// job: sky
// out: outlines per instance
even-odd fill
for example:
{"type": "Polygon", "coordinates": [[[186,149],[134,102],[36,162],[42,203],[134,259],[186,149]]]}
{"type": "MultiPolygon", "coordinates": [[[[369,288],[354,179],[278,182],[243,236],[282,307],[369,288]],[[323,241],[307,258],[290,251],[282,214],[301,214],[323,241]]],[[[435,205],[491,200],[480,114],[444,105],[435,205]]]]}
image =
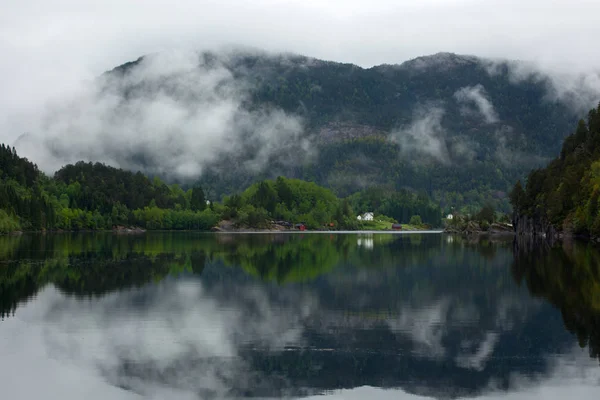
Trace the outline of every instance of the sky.
{"type": "Polygon", "coordinates": [[[600,67],[600,53],[593,51],[600,29],[597,19],[600,2],[593,0],[334,0],[85,0],[2,0],[0,11],[0,88],[0,141],[14,141],[20,134],[31,130],[29,123],[46,110],[48,103],[74,93],[84,84],[105,71],[145,54],[174,50],[196,50],[217,49],[226,46],[245,46],[272,51],[292,52],[329,60],[354,63],[366,67],[382,63],[399,63],[412,58],[442,51],[496,58],[528,60],[560,71],[587,71],[600,67]]]}

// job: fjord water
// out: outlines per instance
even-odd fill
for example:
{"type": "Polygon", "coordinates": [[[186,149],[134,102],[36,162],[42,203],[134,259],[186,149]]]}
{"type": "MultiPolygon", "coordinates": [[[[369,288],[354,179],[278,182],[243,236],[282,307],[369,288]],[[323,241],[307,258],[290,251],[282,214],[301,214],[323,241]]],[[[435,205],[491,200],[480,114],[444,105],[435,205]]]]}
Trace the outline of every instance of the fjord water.
{"type": "Polygon", "coordinates": [[[0,238],[0,398],[82,399],[291,397],[396,399],[447,398],[519,399],[524,398],[597,398],[600,394],[600,252],[591,244],[573,242],[554,244],[466,238],[433,233],[423,234],[360,233],[254,234],[149,233],[142,235],[82,234],[26,235],[0,238]]]}

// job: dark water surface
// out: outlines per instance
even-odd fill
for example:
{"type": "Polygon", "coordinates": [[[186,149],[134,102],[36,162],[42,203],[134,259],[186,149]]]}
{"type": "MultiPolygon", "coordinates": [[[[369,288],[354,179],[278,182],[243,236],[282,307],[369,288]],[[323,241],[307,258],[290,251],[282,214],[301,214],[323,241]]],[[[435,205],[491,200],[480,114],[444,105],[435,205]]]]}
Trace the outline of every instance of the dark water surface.
{"type": "Polygon", "coordinates": [[[481,398],[486,399],[600,399],[600,253],[595,246],[584,243],[545,244],[467,239],[439,234],[231,234],[150,233],[139,236],[95,234],[0,237],[0,399],[170,399],[302,397],[364,399],[481,398]]]}

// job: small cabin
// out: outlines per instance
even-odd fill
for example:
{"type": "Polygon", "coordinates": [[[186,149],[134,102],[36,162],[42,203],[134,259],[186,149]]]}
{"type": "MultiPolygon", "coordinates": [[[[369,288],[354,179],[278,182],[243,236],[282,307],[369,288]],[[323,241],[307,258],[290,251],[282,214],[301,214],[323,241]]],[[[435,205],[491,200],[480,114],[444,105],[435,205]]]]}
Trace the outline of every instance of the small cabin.
{"type": "Polygon", "coordinates": [[[295,228],[301,231],[305,231],[306,229],[306,227],[304,223],[299,223],[295,225],[295,228]]]}
{"type": "Polygon", "coordinates": [[[393,224],[392,225],[392,229],[395,230],[402,230],[402,225],[400,224],[395,223],[393,224]]]}

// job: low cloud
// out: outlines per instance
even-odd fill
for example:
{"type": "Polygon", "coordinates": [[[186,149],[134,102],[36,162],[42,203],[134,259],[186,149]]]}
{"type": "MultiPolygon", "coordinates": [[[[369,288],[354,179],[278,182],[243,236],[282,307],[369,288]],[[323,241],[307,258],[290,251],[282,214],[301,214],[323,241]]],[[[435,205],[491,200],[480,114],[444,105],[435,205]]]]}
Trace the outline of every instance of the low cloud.
{"type": "Polygon", "coordinates": [[[445,140],[446,132],[442,125],[442,119],[445,113],[444,109],[438,106],[432,106],[418,108],[411,123],[391,133],[391,139],[399,144],[403,154],[412,157],[422,156],[423,155],[431,157],[443,163],[449,163],[450,159],[447,146],[445,140]]]}
{"type": "Polygon", "coordinates": [[[545,100],[551,102],[560,102],[566,105],[575,113],[581,116],[585,115],[590,108],[597,106],[600,99],[600,69],[589,67],[585,69],[561,68],[536,62],[497,60],[483,60],[486,70],[492,76],[497,76],[506,72],[511,83],[516,84],[529,81],[545,84],[546,88],[545,100]]]}
{"type": "Polygon", "coordinates": [[[485,89],[481,84],[476,84],[478,85],[464,87],[454,93],[454,98],[460,103],[464,105],[460,112],[464,115],[474,114],[472,109],[467,106],[472,105],[476,106],[477,111],[484,119],[486,123],[493,123],[498,122],[499,118],[489,97],[485,89]]]}
{"type": "Polygon", "coordinates": [[[458,135],[449,139],[449,143],[448,146],[452,155],[453,159],[458,159],[463,160],[467,162],[471,162],[476,159],[479,150],[481,146],[471,138],[464,135],[458,135]]]}
{"type": "Polygon", "coordinates": [[[518,134],[511,126],[504,125],[494,131],[492,137],[496,144],[493,156],[498,162],[506,167],[522,166],[528,168],[534,168],[540,165],[543,165],[549,162],[549,158],[542,157],[523,150],[523,148],[526,144],[526,140],[522,134],[518,134]]]}
{"type": "Polygon", "coordinates": [[[81,88],[78,92],[51,104],[39,120],[34,120],[30,133],[21,136],[15,143],[20,153],[36,161],[44,171],[52,172],[66,164],[81,160],[102,162],[126,169],[161,175],[176,179],[193,179],[201,174],[205,166],[220,159],[237,156],[247,169],[260,172],[273,157],[285,162],[291,158],[281,155],[292,154],[295,161],[301,161],[312,153],[311,141],[304,133],[304,120],[276,108],[249,109],[246,105],[251,91],[248,80],[236,78],[221,60],[204,61],[201,54],[190,52],[166,52],[145,57],[121,78],[107,75],[81,88]]]}

